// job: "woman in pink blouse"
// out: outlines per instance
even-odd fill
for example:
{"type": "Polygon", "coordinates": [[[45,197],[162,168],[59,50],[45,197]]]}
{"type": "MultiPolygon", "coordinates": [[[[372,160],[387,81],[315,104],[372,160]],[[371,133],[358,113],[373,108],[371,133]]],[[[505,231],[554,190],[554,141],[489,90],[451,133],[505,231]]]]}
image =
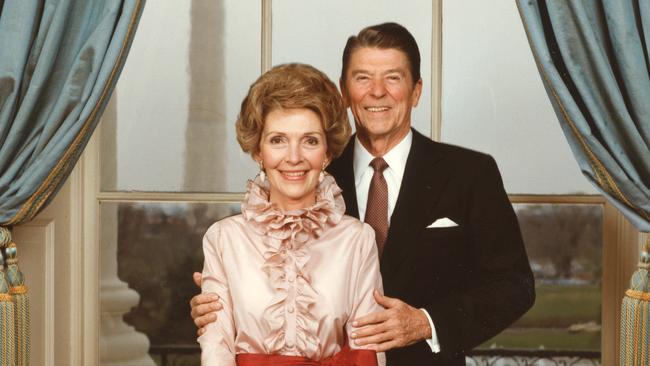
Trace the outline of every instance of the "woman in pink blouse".
{"type": "Polygon", "coordinates": [[[341,190],[324,168],[341,153],[350,135],[347,113],[336,87],[323,73],[308,65],[287,64],[275,67],[260,77],[251,87],[244,101],[236,124],[238,140],[243,150],[251,154],[260,167],[260,173],[254,181],[249,181],[241,214],[218,221],[210,227],[204,237],[203,246],[205,256],[202,291],[218,293],[223,305],[216,322],[208,325],[205,333],[198,340],[202,349],[202,365],[329,365],[362,366],[384,364],[384,355],[370,350],[361,350],[348,340],[352,318],[380,310],[373,297],[373,290],[382,290],[377,251],[372,227],[346,215],[341,190]]]}

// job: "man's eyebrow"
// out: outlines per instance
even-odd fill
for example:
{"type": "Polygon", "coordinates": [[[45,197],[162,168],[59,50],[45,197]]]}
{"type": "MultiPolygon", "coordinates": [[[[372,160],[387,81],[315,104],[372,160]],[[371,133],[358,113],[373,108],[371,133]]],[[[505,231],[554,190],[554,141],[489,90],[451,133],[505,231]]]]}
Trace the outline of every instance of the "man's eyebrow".
{"type": "MultiPolygon", "coordinates": [[[[402,75],[406,75],[406,70],[402,68],[393,68],[395,69],[390,69],[382,71],[382,74],[398,73],[402,75]]],[[[354,69],[350,71],[352,75],[362,74],[366,74],[370,73],[368,70],[364,69],[354,69]]]]}
{"type": "Polygon", "coordinates": [[[390,69],[385,71],[384,74],[397,73],[403,75],[407,72],[402,68],[397,68],[393,69],[390,69]]]}
{"type": "Polygon", "coordinates": [[[369,71],[364,69],[353,69],[352,71],[351,69],[351,74],[354,75],[364,73],[369,73],[369,71]]]}

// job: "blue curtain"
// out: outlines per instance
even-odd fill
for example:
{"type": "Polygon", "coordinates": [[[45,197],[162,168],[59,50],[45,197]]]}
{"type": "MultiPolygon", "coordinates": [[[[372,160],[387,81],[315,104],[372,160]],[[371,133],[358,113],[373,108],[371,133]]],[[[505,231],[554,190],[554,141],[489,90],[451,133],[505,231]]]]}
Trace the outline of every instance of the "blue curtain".
{"type": "Polygon", "coordinates": [[[626,0],[606,1],[536,1],[518,0],[521,16],[544,84],[568,142],[585,177],[593,184],[641,231],[650,232],[650,82],[648,45],[650,47],[650,2],[626,0]]]}
{"type": "MultiPolygon", "coordinates": [[[[543,82],[566,138],[585,177],[593,184],[642,232],[650,232],[650,53],[650,0],[552,1],[517,0],[519,11],[543,82]]],[[[621,317],[621,365],[650,365],[650,314],[650,242],[642,243],[641,261],[624,299],[621,317]]]]}
{"type": "Polygon", "coordinates": [[[53,199],[74,166],[96,126],[113,90],[126,58],[144,5],[144,0],[0,0],[0,333],[11,342],[0,342],[0,365],[27,365],[29,357],[29,304],[23,275],[18,267],[17,248],[11,239],[10,226],[28,222],[53,199]]]}
{"type": "Polygon", "coordinates": [[[29,221],[52,199],[72,169],[91,135],[109,99],[125,60],[144,4],[144,0],[5,0],[0,13],[0,225],[13,225],[29,221]]]}

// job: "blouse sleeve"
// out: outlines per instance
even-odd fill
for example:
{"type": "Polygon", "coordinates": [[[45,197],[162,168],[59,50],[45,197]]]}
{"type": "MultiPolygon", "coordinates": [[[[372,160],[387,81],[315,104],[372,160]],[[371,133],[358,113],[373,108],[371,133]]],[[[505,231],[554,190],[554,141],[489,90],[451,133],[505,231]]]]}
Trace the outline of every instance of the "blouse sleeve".
{"type": "Polygon", "coordinates": [[[201,366],[235,366],[235,329],[232,310],[232,304],[227,276],[223,264],[221,246],[219,245],[220,229],[219,224],[214,224],[206,233],[203,239],[204,265],[202,276],[202,293],[217,293],[224,308],[217,313],[217,321],[206,326],[206,332],[198,338],[201,349],[201,366]]]}
{"type": "MultiPolygon", "coordinates": [[[[358,239],[360,242],[356,243],[361,249],[356,253],[361,257],[353,262],[361,264],[357,266],[356,279],[351,282],[353,294],[351,297],[354,301],[346,329],[347,334],[351,334],[354,330],[351,324],[354,319],[375,312],[384,310],[374,299],[373,292],[375,289],[383,294],[383,288],[379,265],[378,251],[376,246],[374,230],[368,224],[363,224],[362,231],[358,239]]],[[[385,353],[377,353],[378,365],[385,366],[385,353]]],[[[358,349],[362,347],[356,345],[352,339],[348,340],[351,349],[358,349]]]]}

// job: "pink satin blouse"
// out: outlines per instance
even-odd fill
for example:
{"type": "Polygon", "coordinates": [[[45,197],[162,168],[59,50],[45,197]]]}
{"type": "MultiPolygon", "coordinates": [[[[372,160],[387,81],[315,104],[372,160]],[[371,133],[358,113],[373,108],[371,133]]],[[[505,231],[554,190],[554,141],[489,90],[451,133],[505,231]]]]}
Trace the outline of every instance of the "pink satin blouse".
{"type": "MultiPolygon", "coordinates": [[[[224,309],[218,312],[217,321],[207,326],[207,330],[198,340],[202,349],[202,365],[235,365],[235,355],[239,353],[257,353],[302,356],[317,360],[332,356],[340,350],[352,328],[349,323],[353,319],[382,309],[375,301],[372,294],[374,289],[382,290],[377,251],[372,228],[356,219],[345,215],[345,205],[339,188],[331,176],[327,175],[319,186],[316,205],[305,209],[283,213],[268,201],[268,187],[259,181],[249,182],[247,195],[242,205],[242,214],[227,218],[213,224],[204,236],[203,247],[205,257],[202,288],[203,292],[216,292],[220,297],[224,309]]],[[[385,364],[384,354],[378,354],[379,364],[385,364]]],[[[350,341],[351,348],[358,348],[350,341]]]]}

